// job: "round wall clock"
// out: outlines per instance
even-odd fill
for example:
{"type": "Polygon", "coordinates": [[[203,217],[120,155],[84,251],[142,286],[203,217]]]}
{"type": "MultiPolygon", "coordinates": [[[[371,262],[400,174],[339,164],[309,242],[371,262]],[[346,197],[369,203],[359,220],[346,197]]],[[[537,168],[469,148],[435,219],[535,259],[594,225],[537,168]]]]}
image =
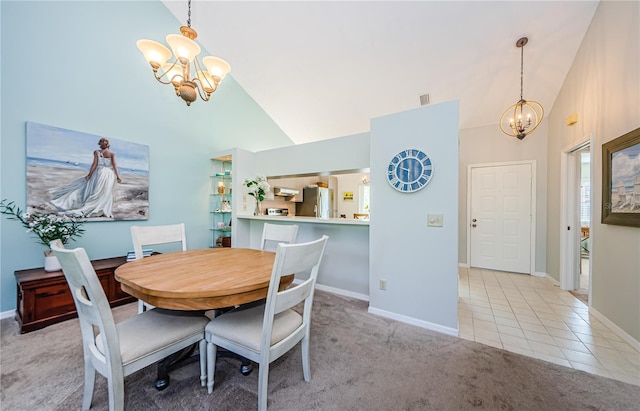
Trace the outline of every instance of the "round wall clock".
{"type": "Polygon", "coordinates": [[[433,166],[429,156],[420,150],[414,149],[408,149],[400,152],[391,159],[388,165],[387,174],[388,180],[392,187],[401,192],[414,192],[419,190],[428,184],[433,174],[433,166]]]}

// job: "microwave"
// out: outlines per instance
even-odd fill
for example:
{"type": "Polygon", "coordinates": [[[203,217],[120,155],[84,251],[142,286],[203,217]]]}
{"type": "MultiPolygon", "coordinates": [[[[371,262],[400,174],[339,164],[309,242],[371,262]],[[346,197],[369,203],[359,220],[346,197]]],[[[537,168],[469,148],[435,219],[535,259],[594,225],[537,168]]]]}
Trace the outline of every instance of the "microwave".
{"type": "Polygon", "coordinates": [[[267,215],[274,216],[288,216],[288,211],[290,211],[286,208],[268,208],[266,209],[267,215]]]}

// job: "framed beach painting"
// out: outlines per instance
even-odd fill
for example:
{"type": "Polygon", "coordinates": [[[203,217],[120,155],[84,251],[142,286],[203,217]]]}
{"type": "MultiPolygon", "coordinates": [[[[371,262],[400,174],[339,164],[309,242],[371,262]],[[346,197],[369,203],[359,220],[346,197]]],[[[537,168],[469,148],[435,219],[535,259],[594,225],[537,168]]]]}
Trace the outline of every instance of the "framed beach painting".
{"type": "Polygon", "coordinates": [[[603,181],[602,212],[601,223],[610,224],[640,227],[640,127],[624,135],[602,145],[603,165],[603,181]]]}
{"type": "Polygon", "coordinates": [[[26,122],[27,212],[47,213],[73,216],[86,221],[148,220],[149,200],[149,146],[125,141],[31,122],[26,122]]]}

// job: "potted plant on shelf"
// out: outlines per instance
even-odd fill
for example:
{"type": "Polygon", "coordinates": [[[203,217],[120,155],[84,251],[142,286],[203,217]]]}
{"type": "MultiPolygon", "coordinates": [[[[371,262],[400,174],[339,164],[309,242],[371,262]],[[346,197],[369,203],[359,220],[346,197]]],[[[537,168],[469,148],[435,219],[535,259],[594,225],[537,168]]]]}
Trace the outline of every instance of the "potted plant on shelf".
{"type": "Polygon", "coordinates": [[[266,193],[270,191],[270,186],[265,176],[263,175],[257,175],[254,180],[250,180],[247,178],[244,179],[244,185],[249,189],[248,194],[254,197],[256,201],[256,203],[254,211],[254,215],[261,215],[261,203],[264,199],[266,193]]]}
{"type": "Polygon", "coordinates": [[[45,271],[56,271],[61,269],[59,262],[49,247],[50,242],[57,239],[61,240],[63,244],[67,244],[70,240],[74,241],[84,233],[82,226],[84,222],[80,221],[74,217],[62,216],[51,214],[29,213],[24,212],[12,202],[3,199],[0,203],[0,213],[7,215],[9,219],[19,221],[28,233],[34,234],[37,238],[37,242],[47,247],[44,252],[45,258],[44,267],[45,271]]]}

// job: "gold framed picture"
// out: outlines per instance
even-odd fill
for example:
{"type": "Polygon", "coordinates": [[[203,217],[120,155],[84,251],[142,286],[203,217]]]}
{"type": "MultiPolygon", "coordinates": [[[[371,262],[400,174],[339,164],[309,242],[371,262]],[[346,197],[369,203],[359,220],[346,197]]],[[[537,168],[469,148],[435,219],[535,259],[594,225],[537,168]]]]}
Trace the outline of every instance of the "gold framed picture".
{"type": "Polygon", "coordinates": [[[602,210],[601,223],[608,224],[640,227],[640,127],[602,145],[603,167],[602,210]]]}

